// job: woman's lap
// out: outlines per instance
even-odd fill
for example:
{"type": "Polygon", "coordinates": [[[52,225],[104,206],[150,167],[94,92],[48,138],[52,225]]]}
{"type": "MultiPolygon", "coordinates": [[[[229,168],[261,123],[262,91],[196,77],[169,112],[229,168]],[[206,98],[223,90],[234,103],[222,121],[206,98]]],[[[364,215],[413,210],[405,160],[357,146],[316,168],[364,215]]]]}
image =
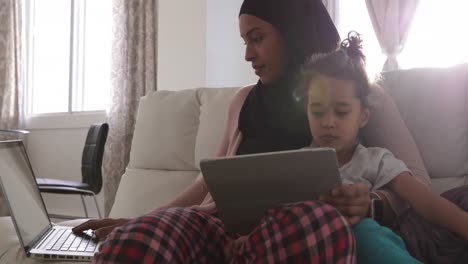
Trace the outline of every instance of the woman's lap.
{"type": "Polygon", "coordinates": [[[355,263],[355,244],[353,235],[351,229],[340,214],[331,206],[319,202],[309,201],[307,202],[295,203],[282,206],[268,211],[261,221],[259,226],[251,233],[248,239],[236,256],[236,263],[355,263]]]}
{"type": "MultiPolygon", "coordinates": [[[[168,263],[222,263],[224,259],[224,248],[233,238],[225,233],[222,223],[218,218],[189,208],[173,208],[138,218],[111,233],[96,255],[94,261],[98,263],[135,262],[168,263]]],[[[236,263],[301,263],[305,262],[314,263],[355,263],[355,243],[351,229],[333,207],[317,202],[304,202],[284,206],[270,210],[264,216],[259,225],[251,234],[248,240],[234,258],[236,263]]]]}
{"type": "Polygon", "coordinates": [[[223,230],[221,222],[219,219],[195,210],[180,208],[172,208],[162,211],[146,215],[135,219],[124,226],[117,229],[111,233],[107,239],[101,246],[93,261],[99,263],[143,263],[197,263],[218,263],[224,260],[223,248],[229,239],[223,230]],[[217,241],[217,243],[212,243],[212,241],[217,241]]]}

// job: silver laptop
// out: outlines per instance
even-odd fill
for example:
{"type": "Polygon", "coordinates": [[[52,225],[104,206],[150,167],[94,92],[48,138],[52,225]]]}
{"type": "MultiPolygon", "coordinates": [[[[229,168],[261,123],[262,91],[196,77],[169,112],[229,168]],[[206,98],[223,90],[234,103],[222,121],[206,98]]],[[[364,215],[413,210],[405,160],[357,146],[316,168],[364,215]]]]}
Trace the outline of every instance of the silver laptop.
{"type": "Polygon", "coordinates": [[[274,152],[208,159],[204,159],[200,163],[202,173],[208,188],[216,204],[220,218],[224,223],[226,230],[231,233],[244,235],[249,233],[259,222],[266,210],[282,204],[301,201],[316,200],[319,195],[329,192],[335,186],[341,183],[341,179],[335,150],[331,148],[306,148],[297,150],[274,152]]]}
{"type": "Polygon", "coordinates": [[[76,237],[71,231],[71,227],[53,226],[48,216],[45,206],[38,188],[35,179],[27,154],[23,145],[22,141],[5,141],[0,143],[0,184],[9,207],[12,219],[20,242],[27,256],[47,260],[59,260],[90,261],[97,249],[97,243],[91,232],[76,237]]]}

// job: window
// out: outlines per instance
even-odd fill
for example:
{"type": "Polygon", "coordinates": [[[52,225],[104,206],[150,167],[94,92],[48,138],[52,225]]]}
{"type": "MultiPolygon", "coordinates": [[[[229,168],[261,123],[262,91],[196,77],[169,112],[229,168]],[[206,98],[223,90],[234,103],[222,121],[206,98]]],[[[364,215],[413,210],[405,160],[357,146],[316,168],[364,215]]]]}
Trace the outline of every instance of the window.
{"type": "MultiPolygon", "coordinates": [[[[468,33],[464,28],[468,23],[468,16],[465,14],[468,9],[468,1],[455,1],[425,0],[419,2],[408,37],[403,50],[398,57],[398,60],[401,68],[405,69],[417,67],[445,67],[468,62],[468,50],[465,45],[468,43],[468,33]]],[[[379,44],[374,32],[367,8],[364,0],[335,0],[336,24],[342,38],[345,38],[347,33],[351,30],[355,30],[362,34],[364,39],[363,46],[367,59],[368,70],[375,73],[381,70],[385,61],[386,57],[382,52],[379,44]]]]}
{"type": "Polygon", "coordinates": [[[412,27],[404,48],[399,57],[399,62],[402,68],[425,67],[445,67],[468,62],[468,50],[467,46],[468,40],[468,31],[465,29],[468,24],[468,17],[466,13],[468,9],[468,2],[455,0],[444,1],[436,0],[424,0],[419,3],[413,22],[412,27]]]}
{"type": "Polygon", "coordinates": [[[345,39],[348,33],[353,30],[362,35],[363,41],[363,51],[366,56],[367,70],[371,73],[377,73],[381,71],[385,62],[386,56],[382,52],[376,36],[373,29],[372,23],[368,14],[366,4],[364,0],[344,0],[340,1],[337,1],[337,17],[335,22],[342,40],[345,39]]]}
{"type": "Polygon", "coordinates": [[[110,0],[31,0],[26,2],[25,20],[26,24],[27,61],[26,76],[27,93],[26,98],[26,113],[31,114],[74,112],[102,110],[107,109],[110,87],[110,74],[112,30],[111,22],[112,8],[110,0]]]}

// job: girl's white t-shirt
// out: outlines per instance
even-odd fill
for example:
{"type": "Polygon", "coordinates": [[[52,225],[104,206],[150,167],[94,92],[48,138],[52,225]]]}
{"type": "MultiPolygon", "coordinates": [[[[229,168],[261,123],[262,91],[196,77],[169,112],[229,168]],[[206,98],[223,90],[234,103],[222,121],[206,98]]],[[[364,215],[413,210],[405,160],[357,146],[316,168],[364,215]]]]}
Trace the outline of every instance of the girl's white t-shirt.
{"type": "MultiPolygon", "coordinates": [[[[351,184],[359,182],[367,182],[370,191],[374,191],[383,187],[403,172],[411,172],[405,164],[405,163],[398,159],[387,149],[378,147],[371,147],[367,148],[360,144],[358,144],[350,161],[339,169],[343,185],[344,184],[351,184]]],[[[311,147],[315,147],[313,144],[311,147]]]]}

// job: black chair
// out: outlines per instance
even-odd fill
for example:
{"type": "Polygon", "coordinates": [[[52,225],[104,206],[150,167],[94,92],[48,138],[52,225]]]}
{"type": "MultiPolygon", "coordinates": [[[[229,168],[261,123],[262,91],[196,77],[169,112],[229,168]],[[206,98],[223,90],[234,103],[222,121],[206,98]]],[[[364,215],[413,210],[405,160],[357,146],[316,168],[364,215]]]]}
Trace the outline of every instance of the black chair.
{"type": "MultiPolygon", "coordinates": [[[[100,210],[95,196],[101,191],[103,182],[101,169],[105,145],[108,133],[109,127],[107,123],[93,124],[89,129],[83,151],[82,158],[81,172],[82,176],[82,182],[62,180],[46,178],[36,178],[39,189],[42,193],[69,194],[80,195],[84,208],[86,218],[88,218],[88,211],[83,196],[93,196],[96,206],[99,218],[102,218],[100,210]]],[[[70,219],[78,218],[75,216],[57,215],[51,214],[50,216],[55,218],[70,219]]]]}

